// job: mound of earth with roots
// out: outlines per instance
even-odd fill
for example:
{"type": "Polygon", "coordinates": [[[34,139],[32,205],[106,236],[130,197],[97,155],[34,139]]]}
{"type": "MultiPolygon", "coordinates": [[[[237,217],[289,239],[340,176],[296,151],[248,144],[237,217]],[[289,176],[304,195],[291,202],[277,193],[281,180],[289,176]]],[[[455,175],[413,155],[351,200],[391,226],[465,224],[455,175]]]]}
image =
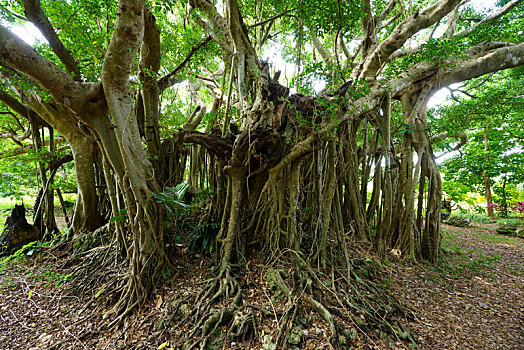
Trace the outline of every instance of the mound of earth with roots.
{"type": "Polygon", "coordinates": [[[457,228],[446,225],[443,243],[445,252],[439,264],[413,263],[391,254],[386,260],[369,253],[369,245],[352,243],[353,249],[347,251],[351,270],[341,270],[334,264],[324,267],[304,265],[298,254],[297,263],[267,262],[254,258],[241,267],[233,266],[232,275],[224,275],[223,281],[216,281],[215,258],[207,251],[183,248],[173,260],[176,273],[155,291],[153,298],[125,320],[119,328],[108,328],[112,320],[111,308],[122,289],[120,276],[126,269],[125,265],[114,264],[113,255],[107,248],[107,234],[101,230],[91,240],[76,244],[76,253],[71,255],[71,245],[66,244],[45,250],[35,258],[4,263],[0,277],[0,349],[97,349],[112,348],[135,349],[188,349],[198,341],[207,349],[350,349],[401,349],[419,347],[425,349],[442,349],[457,346],[479,349],[517,349],[522,343],[522,283],[524,243],[520,238],[497,235],[494,223],[481,227],[457,228]],[[209,304],[219,292],[227,295],[209,304]]]}

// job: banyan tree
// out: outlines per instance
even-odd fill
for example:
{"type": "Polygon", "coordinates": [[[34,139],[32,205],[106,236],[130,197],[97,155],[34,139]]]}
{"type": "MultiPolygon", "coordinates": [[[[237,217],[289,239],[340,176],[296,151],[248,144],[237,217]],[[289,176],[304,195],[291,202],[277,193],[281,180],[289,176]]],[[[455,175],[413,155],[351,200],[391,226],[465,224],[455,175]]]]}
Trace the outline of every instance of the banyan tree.
{"type": "MultiPolygon", "coordinates": [[[[521,1],[512,0],[477,21],[463,20],[462,11],[470,11],[465,0],[411,1],[218,1],[196,0],[163,6],[144,0],[119,0],[117,8],[107,4],[105,25],[98,15],[82,17],[91,30],[105,30],[107,43],[100,43],[104,58],[87,64],[85,58],[74,56],[85,48],[67,49],[77,39],[52,27],[60,21],[50,2],[23,0],[24,20],[32,22],[46,39],[45,50],[32,48],[1,23],[0,32],[1,102],[24,117],[40,119],[66,138],[73,153],[79,192],[71,232],[75,235],[88,235],[112,217],[125,213],[127,220],[111,220],[109,225],[117,258],[130,264],[115,309],[115,324],[150,296],[156,284],[173,270],[164,245],[163,210],[157,194],[184,181],[194,190],[208,189],[214,193],[207,218],[221,224],[216,240],[218,251],[212,279],[196,300],[185,348],[204,347],[222,325],[230,326],[228,336],[235,339],[248,336],[253,326],[253,314],[242,300],[242,270],[252,257],[295,265],[293,277],[276,273],[270,277],[290,302],[276,345],[292,325],[300,303],[305,303],[329,324],[334,346],[341,340],[334,335],[343,334],[339,320],[361,318],[392,334],[401,328],[387,317],[403,308],[393,302],[389,307],[384,295],[356,273],[347,247],[363,241],[384,257],[391,250],[407,259],[437,262],[440,247],[441,179],[433,151],[427,115],[427,100],[442,87],[524,64],[523,34],[510,26],[513,12],[522,7],[521,1]],[[162,140],[160,131],[167,103],[162,97],[175,85],[189,79],[187,95],[194,106],[181,128],[162,140]],[[274,62],[262,59],[266,51],[275,49],[275,41],[283,41],[287,60],[294,62],[295,72],[282,74],[274,62]],[[193,40],[184,58],[173,64],[169,39],[193,40]],[[326,84],[325,90],[314,94],[308,87],[315,78],[326,84]],[[178,29],[188,33],[160,32],[172,21],[179,21],[178,29]],[[333,274],[333,283],[327,286],[317,274],[333,274]],[[170,56],[172,68],[161,67],[170,56]],[[227,305],[216,309],[216,303],[225,300],[227,305]]],[[[89,7],[80,1],[78,14],[89,7]]]]}

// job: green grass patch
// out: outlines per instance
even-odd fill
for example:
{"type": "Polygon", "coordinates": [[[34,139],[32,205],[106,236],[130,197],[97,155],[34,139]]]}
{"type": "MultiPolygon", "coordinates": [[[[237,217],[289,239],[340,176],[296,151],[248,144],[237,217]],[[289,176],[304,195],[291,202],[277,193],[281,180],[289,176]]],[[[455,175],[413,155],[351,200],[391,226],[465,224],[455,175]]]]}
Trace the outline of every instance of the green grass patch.
{"type": "Polygon", "coordinates": [[[524,247],[524,242],[523,240],[516,237],[494,234],[486,233],[482,233],[478,232],[480,233],[473,233],[473,236],[477,237],[481,239],[487,240],[494,243],[501,244],[506,244],[524,247]]]}
{"type": "MultiPolygon", "coordinates": [[[[505,244],[517,246],[524,247],[524,240],[520,238],[513,236],[502,235],[495,232],[492,227],[486,227],[478,225],[472,225],[471,228],[476,228],[484,230],[479,232],[473,230],[469,230],[467,234],[457,230],[458,231],[453,230],[454,234],[459,235],[468,235],[472,236],[498,244],[505,244]],[[487,229],[490,232],[486,232],[487,229]]],[[[442,247],[452,250],[461,249],[457,242],[458,240],[450,233],[443,230],[443,236],[442,247]]]]}
{"type": "Polygon", "coordinates": [[[437,265],[428,265],[426,269],[429,278],[434,282],[443,282],[447,279],[455,279],[472,273],[476,274],[487,270],[492,263],[502,259],[497,255],[487,255],[473,249],[464,248],[457,237],[447,231],[443,230],[442,251],[447,253],[440,253],[439,262],[437,265]]]}
{"type": "MultiPolygon", "coordinates": [[[[20,204],[24,203],[27,210],[33,205],[36,198],[35,196],[25,196],[20,199],[6,198],[0,198],[0,212],[8,209],[12,209],[16,204],[20,204]]],[[[64,201],[69,201],[67,202],[75,203],[77,195],[76,193],[64,193],[63,196],[64,201]]],[[[55,194],[54,199],[54,203],[55,207],[59,207],[61,205],[59,199],[55,194]]]]}

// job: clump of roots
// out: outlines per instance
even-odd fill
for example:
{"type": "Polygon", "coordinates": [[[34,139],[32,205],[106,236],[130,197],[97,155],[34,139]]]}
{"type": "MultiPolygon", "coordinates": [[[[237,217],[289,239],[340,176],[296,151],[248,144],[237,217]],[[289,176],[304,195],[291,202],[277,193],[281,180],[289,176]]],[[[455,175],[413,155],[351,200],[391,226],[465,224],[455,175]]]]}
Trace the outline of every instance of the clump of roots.
{"type": "Polygon", "coordinates": [[[343,349],[359,342],[365,336],[369,344],[380,338],[387,342],[400,341],[415,344],[411,335],[402,325],[403,320],[414,318],[413,313],[405,308],[387,294],[379,284],[380,276],[379,267],[368,261],[355,259],[351,267],[339,267],[332,263],[330,269],[315,270],[302,259],[296,259],[296,263],[283,265],[279,269],[265,267],[263,272],[265,285],[259,285],[255,290],[267,290],[268,298],[282,300],[277,307],[272,309],[249,303],[248,298],[243,298],[244,283],[238,275],[239,269],[232,267],[226,269],[210,280],[206,281],[206,285],[196,298],[193,308],[184,324],[191,329],[185,336],[184,343],[179,345],[184,349],[217,349],[226,342],[244,342],[255,336],[264,341],[263,349],[276,349],[305,343],[308,332],[304,332],[307,327],[305,320],[314,315],[326,325],[328,342],[332,347],[343,349]],[[275,320],[277,327],[263,337],[260,336],[260,325],[264,322],[264,318],[275,320]]]}

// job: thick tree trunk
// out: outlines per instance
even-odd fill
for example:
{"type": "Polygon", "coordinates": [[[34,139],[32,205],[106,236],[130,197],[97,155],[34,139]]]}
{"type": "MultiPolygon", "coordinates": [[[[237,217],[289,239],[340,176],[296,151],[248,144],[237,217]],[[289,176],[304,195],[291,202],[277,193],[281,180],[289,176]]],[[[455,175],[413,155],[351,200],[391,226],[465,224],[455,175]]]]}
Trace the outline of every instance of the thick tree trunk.
{"type": "Polygon", "coordinates": [[[404,211],[402,217],[402,222],[396,248],[401,249],[402,253],[414,259],[420,258],[429,260],[433,262],[437,262],[441,239],[440,226],[440,217],[442,202],[442,182],[431,147],[429,137],[427,133],[427,122],[426,101],[431,86],[431,82],[421,89],[402,96],[402,100],[404,116],[404,123],[407,129],[403,137],[404,138],[402,152],[403,154],[401,176],[403,180],[404,211]],[[417,184],[424,187],[428,186],[427,190],[423,188],[419,190],[418,207],[418,213],[415,218],[415,198],[417,184]],[[413,150],[417,153],[417,164],[413,167],[414,157],[413,150]],[[420,219],[425,210],[424,220],[420,219]]]}
{"type": "MultiPolygon", "coordinates": [[[[105,57],[101,78],[107,109],[99,111],[95,117],[88,120],[99,137],[104,155],[112,167],[119,191],[123,197],[129,221],[128,227],[133,235],[128,252],[130,267],[127,286],[116,309],[120,315],[114,322],[119,324],[130,310],[141,304],[150,296],[161,276],[168,276],[170,272],[163,239],[163,215],[161,206],[151,194],[160,192],[151,162],[148,161],[146,151],[142,145],[138,123],[135,117],[129,76],[130,76],[135,54],[142,41],[144,32],[144,23],[154,18],[144,19],[144,1],[120,0],[115,30],[105,57]]],[[[153,111],[157,106],[150,105],[146,110],[153,111]]],[[[151,125],[146,122],[146,128],[151,125]]]]}
{"type": "Polygon", "coordinates": [[[72,222],[72,227],[74,234],[80,234],[86,232],[90,232],[101,226],[102,222],[98,208],[98,204],[95,180],[94,157],[95,147],[94,142],[91,137],[81,135],[68,139],[73,153],[78,191],[74,215],[72,222]]]}

